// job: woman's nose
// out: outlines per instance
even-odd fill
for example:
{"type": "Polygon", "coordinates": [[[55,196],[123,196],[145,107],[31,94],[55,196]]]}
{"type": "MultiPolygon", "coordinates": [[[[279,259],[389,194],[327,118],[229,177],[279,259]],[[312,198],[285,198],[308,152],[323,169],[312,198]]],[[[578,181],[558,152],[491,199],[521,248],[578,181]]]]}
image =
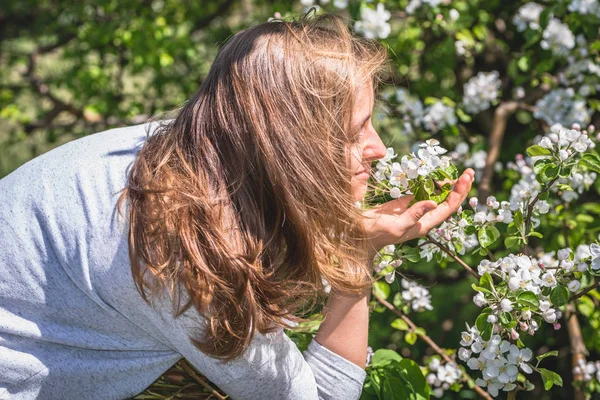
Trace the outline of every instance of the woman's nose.
{"type": "Polygon", "coordinates": [[[363,149],[363,159],[367,161],[372,161],[377,160],[383,158],[386,154],[386,147],[377,133],[374,131],[368,138],[363,149]]]}

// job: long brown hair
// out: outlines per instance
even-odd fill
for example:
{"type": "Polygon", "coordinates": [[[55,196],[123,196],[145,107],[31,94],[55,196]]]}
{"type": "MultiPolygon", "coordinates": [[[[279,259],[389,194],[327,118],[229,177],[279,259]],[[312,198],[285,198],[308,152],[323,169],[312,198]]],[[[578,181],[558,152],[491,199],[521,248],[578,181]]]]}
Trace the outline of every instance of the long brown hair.
{"type": "Polygon", "coordinates": [[[209,322],[202,337],[191,339],[200,350],[214,357],[229,359],[239,356],[248,346],[256,330],[263,333],[299,320],[298,312],[314,304],[324,279],[337,291],[356,292],[370,284],[371,275],[366,263],[364,236],[350,188],[351,172],[346,165],[347,145],[357,139],[349,127],[356,94],[362,85],[375,82],[385,64],[386,52],[380,44],[353,36],[341,17],[324,14],[319,16],[306,15],[293,22],[277,20],[251,27],[234,35],[220,50],[199,90],[178,113],[174,120],[161,126],[147,139],[130,171],[127,186],[119,200],[119,207],[127,200],[129,205],[129,251],[133,277],[143,298],[166,289],[174,299],[180,299],[181,290],[187,290],[189,301],[184,305],[174,301],[175,312],[178,316],[191,306],[196,307],[209,322]],[[147,271],[152,279],[143,278],[147,271]]]}

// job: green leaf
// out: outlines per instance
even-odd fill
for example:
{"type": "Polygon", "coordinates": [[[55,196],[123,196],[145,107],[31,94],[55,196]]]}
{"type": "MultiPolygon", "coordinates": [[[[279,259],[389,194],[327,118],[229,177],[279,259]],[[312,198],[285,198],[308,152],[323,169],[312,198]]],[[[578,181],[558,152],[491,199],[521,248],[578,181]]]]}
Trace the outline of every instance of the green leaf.
{"type": "Polygon", "coordinates": [[[409,332],[405,334],[405,339],[406,343],[410,345],[414,345],[416,343],[417,339],[417,334],[413,332],[409,332]]]}
{"type": "Polygon", "coordinates": [[[407,331],[410,329],[407,323],[403,320],[399,318],[396,318],[391,324],[392,327],[399,330],[403,331],[407,331]]]}
{"type": "Polygon", "coordinates": [[[402,357],[396,352],[392,350],[388,349],[379,349],[374,352],[371,362],[371,365],[384,365],[392,360],[401,361],[402,357]]]}
{"type": "Polygon", "coordinates": [[[472,119],[472,117],[465,113],[461,108],[457,108],[456,111],[456,113],[458,117],[462,122],[467,123],[471,121],[472,119]]]}
{"type": "Polygon", "coordinates": [[[532,231],[527,235],[530,236],[531,236],[539,238],[543,238],[543,236],[540,232],[532,231]]]}
{"type": "Polygon", "coordinates": [[[511,248],[517,245],[519,245],[521,240],[520,237],[510,236],[505,238],[504,243],[507,248],[511,248]]]}
{"type": "Polygon", "coordinates": [[[413,192],[414,192],[414,202],[416,202],[429,199],[429,195],[426,190],[422,181],[416,187],[413,192]]]}
{"type": "Polygon", "coordinates": [[[517,62],[517,65],[521,71],[526,72],[529,70],[530,66],[530,58],[527,56],[521,56],[517,62]]]}
{"type": "Polygon", "coordinates": [[[494,287],[493,280],[490,274],[486,272],[481,277],[479,282],[479,286],[486,289],[490,292],[494,292],[495,291],[494,287]]]}
{"type": "Polygon", "coordinates": [[[538,356],[535,358],[539,361],[538,362],[544,359],[545,358],[553,356],[558,356],[558,351],[554,350],[555,351],[551,351],[538,356]]]}
{"type": "Polygon", "coordinates": [[[591,153],[587,153],[583,155],[579,161],[579,166],[587,168],[587,169],[595,172],[600,173],[600,160],[596,154],[591,153]]]}
{"type": "Polygon", "coordinates": [[[539,299],[537,295],[530,291],[526,291],[518,295],[517,300],[518,303],[524,306],[530,307],[536,309],[540,308],[539,307],[539,299]]]}
{"type": "Polygon", "coordinates": [[[473,290],[481,292],[485,294],[493,294],[491,291],[482,287],[478,286],[474,283],[471,286],[473,290]]]}
{"type": "Polygon", "coordinates": [[[386,300],[390,293],[390,288],[388,284],[385,282],[380,280],[375,282],[374,282],[373,286],[376,296],[380,297],[386,300]]]}
{"type": "Polygon", "coordinates": [[[407,398],[411,400],[425,400],[430,398],[430,388],[419,366],[415,361],[405,358],[399,362],[399,368],[403,371],[406,376],[412,391],[412,395],[407,398]]]}
{"type": "Polygon", "coordinates": [[[500,237],[500,233],[498,229],[491,225],[487,225],[478,230],[478,239],[481,247],[486,248],[492,244],[500,237]]]}
{"type": "Polygon", "coordinates": [[[562,388],[563,383],[562,378],[556,373],[547,369],[543,368],[539,368],[538,370],[542,378],[544,385],[545,390],[549,390],[551,389],[553,385],[561,386],[562,388]]]}
{"type": "Polygon", "coordinates": [[[500,314],[500,318],[499,318],[502,325],[509,325],[512,321],[513,323],[513,318],[511,314],[508,312],[503,312],[500,314]]]}
{"type": "Polygon", "coordinates": [[[550,299],[553,305],[558,307],[567,304],[569,297],[569,292],[567,288],[565,286],[561,285],[557,285],[552,291],[550,297],[550,299]]]}
{"type": "Polygon", "coordinates": [[[428,195],[431,195],[435,190],[435,184],[432,179],[425,179],[424,182],[424,189],[428,195]]]}
{"type": "Polygon", "coordinates": [[[536,179],[538,177],[541,182],[542,183],[546,183],[557,177],[560,171],[559,167],[553,164],[549,164],[545,166],[544,166],[542,170],[540,175],[536,175],[536,179]]]}
{"type": "Polygon", "coordinates": [[[540,146],[541,145],[532,145],[526,149],[526,151],[528,155],[533,157],[538,156],[547,156],[551,155],[551,151],[550,150],[540,146]]]}
{"type": "Polygon", "coordinates": [[[485,313],[484,314],[480,314],[478,318],[477,317],[475,325],[480,333],[480,334],[484,340],[489,340],[491,337],[493,325],[486,321],[489,315],[489,314],[485,313]]]}
{"type": "Polygon", "coordinates": [[[550,159],[546,158],[545,159],[541,159],[536,161],[533,168],[536,175],[539,175],[544,167],[549,164],[553,163],[554,162],[550,159]]]}
{"type": "Polygon", "coordinates": [[[407,247],[403,247],[403,253],[405,258],[409,261],[413,263],[417,263],[421,259],[419,250],[417,248],[407,247]]]}

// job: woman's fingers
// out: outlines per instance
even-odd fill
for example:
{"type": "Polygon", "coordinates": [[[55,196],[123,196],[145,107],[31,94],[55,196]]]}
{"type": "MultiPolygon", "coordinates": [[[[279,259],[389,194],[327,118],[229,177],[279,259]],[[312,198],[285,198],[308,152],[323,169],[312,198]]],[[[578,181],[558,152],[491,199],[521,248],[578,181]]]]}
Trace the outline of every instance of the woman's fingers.
{"type": "Polygon", "coordinates": [[[431,211],[422,216],[418,224],[409,229],[407,233],[407,237],[420,237],[426,235],[431,229],[440,224],[454,213],[465,200],[471,187],[473,180],[472,170],[467,170],[457,181],[452,192],[448,196],[444,202],[431,211]]]}
{"type": "Polygon", "coordinates": [[[434,201],[430,200],[424,200],[414,204],[410,207],[402,214],[397,226],[397,229],[403,232],[409,231],[409,230],[414,228],[420,221],[423,216],[437,207],[437,205],[434,201]]]}

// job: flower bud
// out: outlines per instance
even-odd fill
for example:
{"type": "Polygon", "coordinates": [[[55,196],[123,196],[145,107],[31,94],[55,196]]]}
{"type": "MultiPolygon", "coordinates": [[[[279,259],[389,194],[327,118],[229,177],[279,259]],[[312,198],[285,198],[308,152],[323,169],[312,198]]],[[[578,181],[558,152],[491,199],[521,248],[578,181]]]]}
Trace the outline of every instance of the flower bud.
{"type": "Polygon", "coordinates": [[[558,250],[557,255],[558,260],[560,261],[564,260],[568,258],[570,254],[570,249],[566,248],[558,250]]]}
{"type": "Polygon", "coordinates": [[[573,292],[577,292],[580,289],[581,285],[580,281],[578,280],[572,280],[568,285],[568,287],[569,291],[573,292]]]}
{"type": "Polygon", "coordinates": [[[478,203],[478,201],[477,197],[473,197],[469,199],[469,205],[473,208],[477,207],[478,203]]]}
{"type": "Polygon", "coordinates": [[[506,298],[502,300],[500,304],[503,311],[508,312],[512,311],[513,308],[512,305],[511,301],[508,299],[506,298]]]}
{"type": "Polygon", "coordinates": [[[559,155],[561,159],[562,160],[566,160],[569,156],[568,152],[567,151],[563,149],[564,150],[559,150],[559,155]]]}
{"type": "Polygon", "coordinates": [[[521,331],[525,332],[527,331],[529,327],[528,326],[525,322],[520,322],[519,325],[521,331]]]}
{"type": "Polygon", "coordinates": [[[554,330],[559,330],[561,328],[561,324],[559,323],[554,323],[553,326],[554,330]]]}
{"type": "Polygon", "coordinates": [[[544,148],[549,149],[553,146],[551,141],[549,137],[543,137],[539,143],[540,146],[544,148]]]}
{"type": "Polygon", "coordinates": [[[510,336],[513,341],[518,339],[519,338],[519,334],[513,327],[510,332],[510,336]]]}
{"type": "Polygon", "coordinates": [[[487,322],[493,324],[497,322],[497,318],[496,315],[492,314],[489,314],[487,318],[487,322]]]}

